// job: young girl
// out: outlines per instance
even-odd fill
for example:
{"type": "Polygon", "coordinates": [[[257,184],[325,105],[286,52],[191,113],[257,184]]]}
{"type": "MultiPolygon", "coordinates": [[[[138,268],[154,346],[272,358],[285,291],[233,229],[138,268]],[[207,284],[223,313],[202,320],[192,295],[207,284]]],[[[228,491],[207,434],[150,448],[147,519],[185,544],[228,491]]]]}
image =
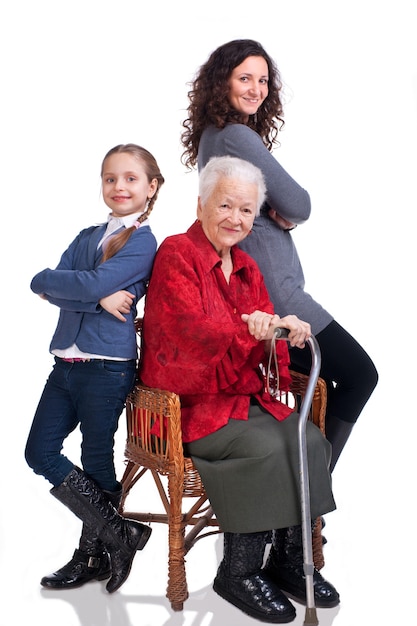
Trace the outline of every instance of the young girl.
{"type": "Polygon", "coordinates": [[[135,377],[137,350],[134,322],[137,303],[145,293],[157,245],[147,221],[164,179],[154,158],[147,150],[134,144],[114,146],[105,156],[101,170],[103,198],[110,211],[107,224],[89,227],[79,234],[64,253],[56,269],[44,269],[33,278],[30,288],[42,298],[60,308],[59,321],[50,345],[50,352],[55,356],[55,364],[47,381],[33,420],[25,451],[26,460],[35,473],[42,475],[53,485],[51,493],[83,521],[81,539],[72,559],[65,566],[40,581],[43,586],[52,589],[64,589],[78,587],[91,580],[110,578],[105,589],[112,593],[121,586],[128,576],[135,553],[144,547],[151,533],[150,528],[134,521],[123,518],[117,512],[121,494],[121,485],[116,478],[113,456],[114,437],[127,395],[132,389],[135,377]],[[63,442],[79,424],[82,435],[81,454],[82,470],[61,453],[63,442]]]}

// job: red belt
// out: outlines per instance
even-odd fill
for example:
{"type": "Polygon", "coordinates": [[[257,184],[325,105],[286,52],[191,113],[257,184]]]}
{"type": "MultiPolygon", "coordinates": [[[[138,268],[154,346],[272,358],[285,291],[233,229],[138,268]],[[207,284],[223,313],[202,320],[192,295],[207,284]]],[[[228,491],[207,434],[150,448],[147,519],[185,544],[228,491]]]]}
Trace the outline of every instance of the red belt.
{"type": "Polygon", "coordinates": [[[71,363],[81,362],[85,363],[86,362],[104,360],[102,359],[83,358],[61,358],[63,361],[71,363]]]}

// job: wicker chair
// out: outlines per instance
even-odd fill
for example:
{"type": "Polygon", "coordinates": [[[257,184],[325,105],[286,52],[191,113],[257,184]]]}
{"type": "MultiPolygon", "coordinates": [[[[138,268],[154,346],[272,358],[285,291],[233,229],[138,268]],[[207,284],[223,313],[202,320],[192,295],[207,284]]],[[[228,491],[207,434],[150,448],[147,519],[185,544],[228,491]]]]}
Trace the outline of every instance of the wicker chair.
{"type": "MultiPolygon", "coordinates": [[[[198,539],[221,532],[220,528],[197,471],[190,457],[184,456],[181,432],[180,401],[178,396],[172,392],[147,387],[138,383],[127,399],[126,407],[127,421],[127,438],[125,450],[126,466],[122,480],[123,494],[120,510],[125,516],[143,522],[160,522],[168,525],[168,582],[166,595],[174,611],[181,611],[188,595],[185,565],[185,556],[198,539]],[[131,490],[146,472],[151,472],[165,512],[141,512],[125,510],[126,498],[131,490]],[[157,434],[154,425],[158,424],[157,434]]],[[[324,381],[319,378],[312,402],[311,418],[323,432],[326,403],[326,387],[324,381]]],[[[292,390],[281,399],[291,406],[296,407],[305,393],[308,377],[292,371],[292,390]]],[[[321,524],[320,518],[316,524],[313,539],[313,554],[315,566],[320,570],[324,564],[322,547],[321,524]]],[[[137,330],[140,337],[141,320],[137,320],[137,330]]]]}

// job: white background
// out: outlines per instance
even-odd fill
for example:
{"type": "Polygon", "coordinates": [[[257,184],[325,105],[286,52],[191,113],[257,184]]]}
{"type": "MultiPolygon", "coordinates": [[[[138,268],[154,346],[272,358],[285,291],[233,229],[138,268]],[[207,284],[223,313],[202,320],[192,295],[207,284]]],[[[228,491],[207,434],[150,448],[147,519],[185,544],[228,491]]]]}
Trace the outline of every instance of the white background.
{"type": "MultiPolygon", "coordinates": [[[[187,103],[188,82],[215,47],[237,37],[258,39],[278,63],[285,85],[285,129],[274,155],[312,195],[312,219],[293,233],[306,273],[307,289],[367,348],[380,373],[380,384],[366,407],[333,477],[338,510],[327,517],[324,575],[340,590],[341,608],[317,612],[322,626],[367,626],[371,624],[410,624],[415,615],[415,523],[412,511],[415,488],[415,405],[412,355],[415,351],[415,258],[417,59],[413,3],[406,0],[298,1],[265,0],[254,5],[230,0],[200,2],[80,1],[4,1],[0,19],[1,96],[1,137],[2,397],[0,562],[1,626],[24,623],[36,626],[240,626],[258,623],[217,597],[210,587],[221,555],[221,540],[208,540],[197,545],[186,560],[191,595],[182,613],[172,613],[166,598],[166,528],[156,528],[146,549],[136,557],[130,578],[119,592],[109,597],[101,582],[67,593],[42,592],[38,580],[69,560],[78,538],[81,523],[49,495],[50,484],[27,468],[22,454],[35,407],[52,363],[48,348],[58,313],[29,290],[31,277],[46,266],[55,267],[63,250],[82,228],[106,219],[107,210],[100,198],[100,164],[106,151],[118,143],[137,142],[155,154],[166,180],[151,218],[159,243],[167,235],[185,230],[195,218],[196,173],[187,174],[180,162],[180,133],[187,103]]],[[[116,459],[120,475],[123,470],[124,421],[122,417],[116,445],[116,459]]],[[[78,462],[79,438],[75,433],[65,448],[74,462],[78,462]]],[[[297,626],[303,623],[304,607],[298,607],[297,626]]],[[[141,503],[151,498],[150,489],[140,496],[141,503]]]]}

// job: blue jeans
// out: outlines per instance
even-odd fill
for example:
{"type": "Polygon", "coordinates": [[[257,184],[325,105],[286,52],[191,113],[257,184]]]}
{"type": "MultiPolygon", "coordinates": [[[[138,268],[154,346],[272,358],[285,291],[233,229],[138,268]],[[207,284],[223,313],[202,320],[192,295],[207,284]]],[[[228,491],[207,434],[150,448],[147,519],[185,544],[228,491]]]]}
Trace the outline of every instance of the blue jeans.
{"type": "Polygon", "coordinates": [[[135,360],[124,361],[98,360],[70,363],[55,357],[55,364],[47,381],[36,411],[26,445],[25,454],[26,461],[36,474],[42,475],[55,486],[60,485],[75,465],[62,453],[63,443],[68,436],[79,424],[82,435],[81,458],[83,469],[97,484],[102,490],[117,491],[121,485],[116,479],[114,463],[114,435],[117,430],[119,418],[124,408],[126,397],[134,385],[136,364],[135,360]]]}

